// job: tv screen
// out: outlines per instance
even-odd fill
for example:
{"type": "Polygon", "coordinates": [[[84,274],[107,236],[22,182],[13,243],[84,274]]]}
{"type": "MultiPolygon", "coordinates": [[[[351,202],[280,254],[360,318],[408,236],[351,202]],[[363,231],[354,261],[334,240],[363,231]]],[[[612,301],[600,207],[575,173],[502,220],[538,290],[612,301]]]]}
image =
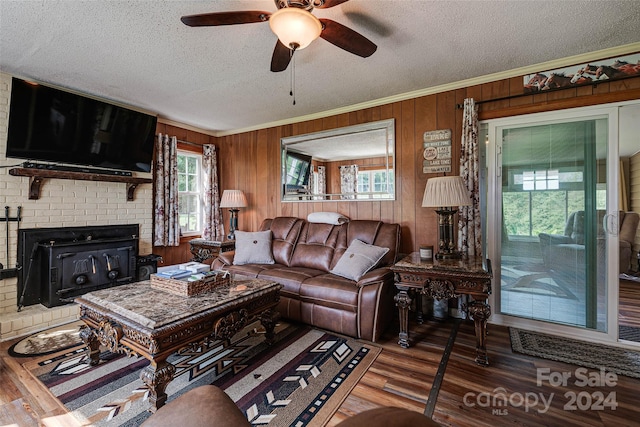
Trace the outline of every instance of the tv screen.
{"type": "Polygon", "coordinates": [[[306,189],[309,183],[311,168],[312,157],[304,154],[290,151],[286,151],[286,158],[283,159],[284,163],[285,173],[283,174],[285,182],[285,193],[292,190],[301,190],[306,189]]]}
{"type": "Polygon", "coordinates": [[[149,172],[151,168],[157,118],[151,115],[39,84],[33,84],[13,77],[11,95],[6,153],[6,157],[40,161],[63,163],[131,171],[149,172]]]}

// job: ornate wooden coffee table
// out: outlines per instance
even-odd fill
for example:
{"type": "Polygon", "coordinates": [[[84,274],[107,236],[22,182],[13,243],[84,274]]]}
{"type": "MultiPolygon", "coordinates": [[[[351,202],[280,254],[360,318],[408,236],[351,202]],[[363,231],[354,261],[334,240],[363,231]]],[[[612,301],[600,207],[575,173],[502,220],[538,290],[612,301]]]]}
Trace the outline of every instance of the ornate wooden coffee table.
{"type": "Polygon", "coordinates": [[[150,389],[150,411],[154,412],[166,402],[166,386],[173,378],[176,368],[167,361],[167,357],[177,350],[190,344],[213,339],[229,339],[250,321],[258,318],[266,330],[266,340],[270,345],[274,338],[274,328],[279,314],[273,310],[279,300],[280,284],[259,279],[235,279],[229,284],[218,286],[212,292],[192,297],[180,296],[151,288],[149,280],[88,293],[74,300],[80,305],[80,317],[85,323],[80,335],[88,347],[92,366],[99,363],[99,346],[103,343],[110,351],[143,356],[152,362],[141,373],[141,379],[150,389]]]}

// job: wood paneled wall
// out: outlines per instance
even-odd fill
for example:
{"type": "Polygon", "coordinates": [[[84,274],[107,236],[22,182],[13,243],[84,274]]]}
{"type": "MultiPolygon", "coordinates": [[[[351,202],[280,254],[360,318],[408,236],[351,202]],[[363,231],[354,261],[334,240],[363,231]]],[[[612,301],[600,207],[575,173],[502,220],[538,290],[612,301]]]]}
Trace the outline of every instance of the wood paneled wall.
{"type": "MultiPolygon", "coordinates": [[[[422,173],[422,140],[424,131],[451,129],[453,141],[453,174],[459,174],[459,164],[462,112],[457,106],[470,96],[480,103],[479,120],[636,99],[640,99],[640,77],[524,96],[490,102],[488,100],[522,94],[522,77],[516,77],[489,83],[430,95],[319,119],[215,138],[167,125],[163,132],[194,142],[215,143],[219,150],[221,189],[239,189],[244,191],[250,207],[239,211],[239,229],[251,231],[258,228],[263,219],[278,216],[292,216],[304,218],[312,211],[336,211],[354,219],[376,219],[400,224],[402,229],[401,251],[406,253],[418,250],[421,244],[437,245],[436,215],[433,209],[421,207],[422,196],[427,179],[437,175],[422,173]],[[396,139],[396,201],[370,201],[280,202],[280,138],[391,118],[395,119],[396,139]]],[[[224,212],[226,225],[229,212],[224,212]]]]}
{"type": "Polygon", "coordinates": [[[302,217],[313,211],[335,211],[354,219],[374,219],[399,223],[402,228],[402,252],[416,251],[421,244],[436,245],[436,215],[433,209],[421,207],[422,196],[427,179],[437,174],[422,174],[422,140],[424,132],[439,129],[452,129],[453,141],[453,174],[459,174],[459,168],[462,110],[456,107],[470,96],[480,103],[480,120],[640,98],[640,78],[635,78],[519,97],[493,102],[482,101],[522,94],[522,78],[518,77],[452,91],[445,92],[315,120],[222,137],[216,139],[222,161],[220,172],[223,188],[242,189],[248,197],[249,207],[240,211],[239,228],[245,230],[256,230],[264,218],[284,215],[302,217]],[[380,120],[395,118],[396,138],[396,201],[345,201],[309,202],[280,202],[280,138],[380,120]]]}

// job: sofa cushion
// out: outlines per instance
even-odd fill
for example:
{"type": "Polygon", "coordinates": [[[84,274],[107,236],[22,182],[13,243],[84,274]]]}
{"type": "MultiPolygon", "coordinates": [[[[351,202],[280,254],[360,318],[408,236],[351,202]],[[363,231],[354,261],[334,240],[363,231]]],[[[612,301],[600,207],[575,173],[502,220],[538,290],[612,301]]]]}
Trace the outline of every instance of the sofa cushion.
{"type": "Polygon", "coordinates": [[[275,263],[272,251],[272,234],[270,230],[268,231],[251,232],[235,231],[236,240],[235,247],[234,265],[253,264],[273,264],[275,263]]]}
{"type": "Polygon", "coordinates": [[[272,250],[275,262],[289,267],[292,254],[298,240],[299,236],[304,220],[296,217],[277,217],[272,219],[265,219],[261,225],[260,230],[271,230],[272,234],[272,250]]]}
{"type": "Polygon", "coordinates": [[[300,286],[302,282],[310,278],[320,275],[325,274],[325,272],[319,270],[299,267],[290,267],[280,266],[279,268],[269,269],[265,269],[257,276],[262,279],[275,281],[283,285],[283,287],[280,292],[282,296],[293,296],[298,297],[300,290],[300,286]]]}
{"type": "Polygon", "coordinates": [[[306,280],[301,284],[299,294],[301,301],[351,312],[357,312],[359,291],[352,280],[332,274],[327,273],[306,280]]]}
{"type": "Polygon", "coordinates": [[[263,271],[271,269],[275,269],[283,266],[276,264],[244,264],[240,265],[228,265],[224,268],[236,275],[246,276],[253,277],[257,278],[263,271]]]}
{"type": "Polygon", "coordinates": [[[388,224],[375,220],[351,220],[351,222],[341,225],[338,240],[331,265],[331,269],[336,265],[353,240],[357,239],[365,243],[388,248],[390,249],[380,261],[378,266],[388,266],[393,264],[399,249],[400,239],[400,226],[397,224],[388,224]]]}
{"type": "Polygon", "coordinates": [[[352,280],[357,281],[368,271],[372,269],[390,249],[367,244],[357,239],[355,239],[344,253],[331,272],[332,273],[352,280]]]}
{"type": "Polygon", "coordinates": [[[340,226],[322,223],[306,223],[303,228],[292,256],[290,265],[293,267],[303,267],[316,269],[328,272],[333,258],[340,226]]]}

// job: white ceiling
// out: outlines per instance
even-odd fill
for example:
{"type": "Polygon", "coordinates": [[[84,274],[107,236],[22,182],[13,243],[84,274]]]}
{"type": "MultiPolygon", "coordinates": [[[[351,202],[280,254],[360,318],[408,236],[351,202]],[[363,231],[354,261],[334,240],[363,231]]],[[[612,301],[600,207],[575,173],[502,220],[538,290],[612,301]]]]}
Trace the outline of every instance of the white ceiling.
{"type": "Polygon", "coordinates": [[[536,65],[559,59],[640,42],[640,1],[476,1],[352,0],[330,9],[315,9],[315,16],[332,19],[354,29],[376,43],[379,49],[368,59],[352,55],[321,39],[295,54],[296,106],[289,95],[292,65],[286,72],[275,73],[268,71],[276,40],[267,23],[201,28],[186,27],[180,20],[180,16],[218,11],[253,10],[276,11],[273,0],[178,1],[157,0],[107,1],[69,0],[14,1],[0,0],[0,71],[135,106],[158,114],[161,118],[185,124],[219,135],[359,106],[465,80],[536,65]]]}

